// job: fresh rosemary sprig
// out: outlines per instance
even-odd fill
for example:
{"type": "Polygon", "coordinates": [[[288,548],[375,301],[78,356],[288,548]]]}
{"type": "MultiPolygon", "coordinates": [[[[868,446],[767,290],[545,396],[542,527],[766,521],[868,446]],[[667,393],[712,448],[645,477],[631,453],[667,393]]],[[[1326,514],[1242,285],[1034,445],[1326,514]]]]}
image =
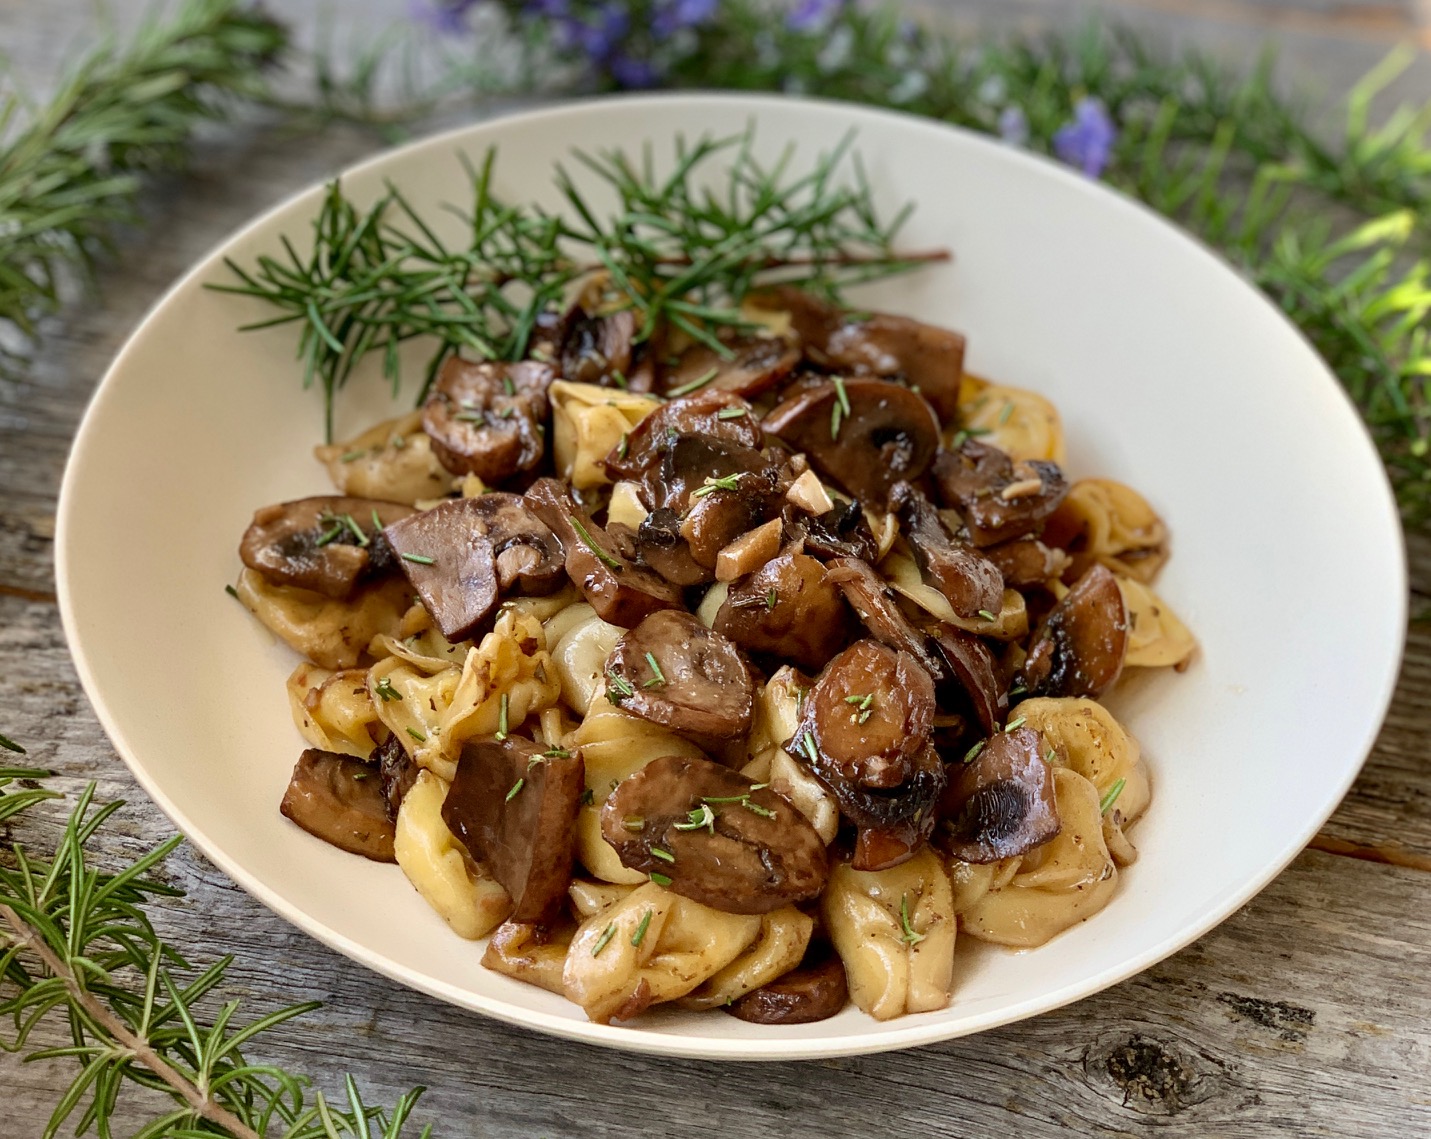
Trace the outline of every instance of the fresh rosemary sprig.
{"type": "Polygon", "coordinates": [[[147,22],[126,45],[105,44],[72,69],[51,102],[28,115],[20,95],[0,96],[0,137],[12,124],[18,128],[0,147],[0,230],[5,244],[0,259],[0,364],[14,364],[26,348],[4,333],[7,325],[32,342],[41,317],[57,309],[67,273],[88,271],[95,255],[107,247],[116,225],[135,221],[135,196],[143,173],[180,167],[186,159],[188,139],[198,124],[222,117],[232,99],[257,97],[264,92],[263,69],[283,50],[287,35],[273,19],[236,0],[186,0],[167,20],[147,22]]]}
{"type": "Polygon", "coordinates": [[[445,241],[395,185],[370,206],[359,208],[335,181],[326,191],[306,252],[284,238],[282,256],[263,255],[249,269],[229,261],[239,284],[210,283],[212,289],[260,298],[280,310],[278,315],[244,326],[249,329],[296,323],[305,384],[322,386],[330,437],[334,398],[365,354],[379,352],[395,392],[399,381],[399,345],[417,336],[435,340],[423,393],[446,355],[459,348],[486,359],[520,359],[528,352],[539,316],[559,310],[576,284],[601,276],[603,310],[634,309],[640,319],[638,341],[667,324],[723,352],[715,330],[743,322],[737,306],[756,282],[784,279],[834,296],[840,287],[910,269],[938,254],[899,255],[892,244],[904,214],[882,223],[848,139],[801,177],[788,176],[789,153],[768,170],[753,155],[753,129],[732,137],[677,141],[672,170],[659,172],[649,151],[637,161],[620,151],[574,156],[619,203],[614,213],[604,214],[566,169],[555,174],[573,216],[563,219],[529,205],[508,205],[492,191],[496,154],[489,151],[479,166],[465,165],[473,188],[460,243],[445,241]]]}
{"type": "MultiPolygon", "coordinates": [[[[157,934],[145,909],[156,898],[180,894],[149,876],[183,839],[177,835],[112,875],[90,866],[86,847],[122,804],[95,805],[93,783],[80,794],[51,859],[36,858],[17,843],[0,867],[0,1013],[13,1027],[0,1035],[0,1047],[34,1060],[70,1057],[80,1065],[79,1073],[43,1128],[47,1139],[71,1122],[77,1135],[92,1129],[108,1139],[126,1085],[160,1091],[172,1098],[174,1106],[135,1133],[144,1139],[229,1135],[235,1139],[345,1139],[399,1139],[423,1089],[403,1095],[389,1112],[365,1103],[350,1077],[340,1103],[313,1091],[307,1077],[248,1060],[244,1051],[265,1033],[319,1006],[311,1003],[280,1009],[244,1024],[238,1023],[239,1001],[213,1004],[231,959],[227,957],[199,970],[157,934]],[[31,1050],[29,1040],[39,1024],[56,1017],[67,1021],[70,1045],[31,1050]]],[[[34,784],[51,773],[36,769],[0,768],[0,823],[59,793],[34,784]]]]}

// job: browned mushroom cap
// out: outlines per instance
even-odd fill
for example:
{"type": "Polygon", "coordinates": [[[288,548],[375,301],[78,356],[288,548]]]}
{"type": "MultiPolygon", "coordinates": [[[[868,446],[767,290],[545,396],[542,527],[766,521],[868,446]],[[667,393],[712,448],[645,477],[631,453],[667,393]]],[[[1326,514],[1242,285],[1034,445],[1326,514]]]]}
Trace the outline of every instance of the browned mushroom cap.
{"type": "Polygon", "coordinates": [[[635,312],[624,310],[603,316],[589,314],[577,304],[564,317],[560,351],[560,371],[563,378],[570,381],[610,386],[621,383],[614,378],[618,375],[628,379],[632,371],[633,341],[637,328],[635,312]]]}
{"type": "Polygon", "coordinates": [[[891,648],[912,654],[935,679],[942,678],[945,670],[942,658],[930,648],[926,635],[915,628],[897,605],[887,584],[866,562],[856,558],[835,558],[826,563],[826,580],[840,588],[846,599],[869,633],[877,640],[891,648]]]}
{"type": "Polygon", "coordinates": [[[704,759],[662,756],[618,784],[601,811],[601,833],[627,867],[644,872],[673,892],[727,913],[762,914],[819,895],[828,876],[828,858],[823,840],[800,812],[779,794],[728,768],[704,759]]]}
{"type": "Polygon", "coordinates": [[[727,1013],[747,1022],[766,1025],[791,1025],[811,1023],[830,1018],[842,1010],[849,998],[844,966],[838,955],[828,945],[813,947],[799,966],[775,980],[738,998],[724,1009],[727,1013]]]}
{"type": "Polygon", "coordinates": [[[412,760],[396,735],[390,735],[388,739],[375,750],[373,758],[378,767],[378,775],[388,818],[395,821],[402,802],[407,793],[416,782],[420,767],[412,760]]]}
{"type": "Polygon", "coordinates": [[[513,921],[547,923],[557,919],[570,884],[575,845],[575,824],[585,783],[584,766],[580,753],[554,749],[543,750],[527,739],[513,736],[503,740],[480,740],[465,744],[442,809],[444,822],[475,858],[484,864],[514,900],[513,921]]]}
{"type": "Polygon", "coordinates": [[[998,613],[1002,607],[1004,583],[999,570],[975,549],[953,538],[926,497],[909,483],[903,481],[892,488],[890,499],[891,507],[898,515],[922,577],[945,597],[958,616],[971,619],[983,613],[998,613]]]}
{"type": "Polygon", "coordinates": [[[787,541],[802,541],[804,550],[817,558],[854,557],[872,563],[878,557],[878,544],[869,527],[859,503],[852,500],[836,501],[833,508],[819,515],[811,515],[792,504],[787,504],[782,511],[787,541]]]}
{"type": "Polygon", "coordinates": [[[650,513],[641,523],[634,537],[634,548],[640,561],[673,585],[684,587],[711,582],[714,575],[711,569],[698,563],[692,555],[691,546],[682,535],[682,517],[677,510],[666,508],[658,508],[650,513]]]}
{"type": "Polygon", "coordinates": [[[736,647],[725,636],[707,628],[689,613],[668,610],[654,613],[622,636],[606,659],[607,697],[622,709],[677,732],[709,740],[723,740],[749,733],[753,711],[753,687],[748,669],[736,647]]]}
{"type": "Polygon", "coordinates": [[[818,473],[874,509],[884,509],[891,487],[898,481],[919,479],[934,459],[939,442],[939,423],[932,408],[920,395],[900,385],[879,380],[860,379],[822,385],[781,403],[764,418],[764,430],[784,440],[792,449],[805,454],[818,473]]]}
{"type": "Polygon", "coordinates": [[[778,468],[768,465],[757,471],[709,479],[692,492],[692,503],[682,522],[681,535],[688,542],[692,556],[697,563],[713,569],[721,551],[738,538],[759,526],[778,512],[783,492],[778,468]]]}
{"type": "Polygon", "coordinates": [[[932,632],[932,637],[951,674],[963,687],[985,732],[992,733],[1001,726],[1008,709],[1008,695],[1004,685],[1000,682],[998,666],[992,651],[978,636],[944,623],[932,632]]]}
{"type": "Polygon", "coordinates": [[[1038,732],[1023,726],[1011,732],[993,734],[970,762],[953,765],[953,774],[939,807],[946,820],[938,830],[937,844],[954,857],[969,863],[988,863],[1024,853],[1054,838],[1060,831],[1052,771],[1044,755],[1050,749],[1038,732]]]}
{"type": "Polygon", "coordinates": [[[786,550],[746,578],[733,582],[714,620],[714,627],[748,652],[773,654],[812,672],[819,670],[847,643],[856,625],[838,587],[828,581],[819,561],[793,550],[786,550]]]}
{"type": "Polygon", "coordinates": [[[935,707],[934,683],[928,672],[908,653],[898,652],[871,640],[860,640],[829,662],[805,701],[797,739],[819,775],[832,775],[861,787],[887,789],[900,786],[912,777],[915,757],[929,745],[935,707]]]}
{"type": "Polygon", "coordinates": [[[879,313],[855,317],[806,292],[785,285],[755,294],[751,299],[765,307],[781,309],[790,313],[792,330],[802,339],[807,357],[827,370],[859,376],[901,377],[922,393],[946,423],[958,420],[958,393],[962,377],[966,340],[961,334],[903,316],[879,313]]]}
{"type": "Polygon", "coordinates": [[[643,496],[654,508],[671,508],[683,513],[706,495],[725,485],[733,485],[743,475],[760,471],[769,464],[761,452],[716,438],[696,434],[668,432],[658,447],[659,458],[647,466],[641,481],[643,496]]]}
{"type": "Polygon", "coordinates": [[[528,509],[521,495],[494,493],[475,498],[446,501],[427,511],[415,513],[392,524],[384,532],[407,576],[443,636],[452,642],[470,638],[493,610],[501,594],[518,586],[530,593],[550,593],[565,580],[563,550],[552,531],[528,509]]]}
{"type": "Polygon", "coordinates": [[[998,568],[1007,587],[1021,590],[1044,585],[1061,576],[1072,560],[1063,550],[1052,548],[1038,538],[1025,537],[982,548],[981,553],[998,568]]]}
{"type": "Polygon", "coordinates": [[[681,435],[698,436],[734,447],[758,451],[764,444],[763,431],[751,405],[736,394],[720,391],[702,391],[689,396],[672,400],[645,417],[604,461],[608,475],[614,480],[639,478],[652,466],[659,462],[666,449],[681,435]]]}
{"type": "Polygon", "coordinates": [[[1115,576],[1107,568],[1097,564],[1086,571],[1044,619],[1030,641],[1022,672],[1023,682],[1030,696],[1096,697],[1118,680],[1127,650],[1128,619],[1127,608],[1115,576]]]}
{"type": "Polygon", "coordinates": [[[545,453],[545,424],[548,413],[547,389],[556,374],[549,365],[536,361],[471,363],[454,356],[446,360],[423,410],[423,430],[431,437],[433,450],[444,467],[455,474],[474,474],[490,485],[536,470],[545,453]]]}
{"type": "Polygon", "coordinates": [[[735,337],[725,342],[729,355],[719,353],[707,345],[697,344],[683,352],[674,365],[664,370],[661,377],[661,391],[667,395],[683,395],[695,391],[727,391],[751,399],[778,385],[788,377],[800,360],[801,354],[799,347],[782,338],[756,335],[735,337]]]}
{"type": "Polygon", "coordinates": [[[352,757],[316,749],[308,749],[301,753],[280,806],[282,814],[312,835],[345,851],[383,862],[394,862],[395,827],[389,816],[380,780],[369,765],[352,757]]]}
{"type": "Polygon", "coordinates": [[[960,511],[974,545],[987,546],[1037,532],[1064,498],[1069,488],[1058,464],[1039,460],[1014,462],[1004,451],[973,439],[966,439],[954,451],[941,451],[933,466],[942,502],[960,511]]]}
{"type": "Polygon", "coordinates": [[[374,520],[385,526],[414,513],[411,507],[396,503],[343,496],[318,496],[260,508],[243,536],[239,552],[243,563],[273,585],[287,585],[307,589],[338,600],[346,599],[360,581],[396,569],[391,552],[384,540],[374,540],[378,532],[374,520]]]}
{"type": "Polygon", "coordinates": [[[617,553],[616,545],[575,502],[565,484],[548,477],[535,482],[526,495],[527,504],[558,538],[564,550],[566,573],[604,621],[629,629],[650,613],[663,609],[679,609],[685,606],[679,589],[650,570],[642,567],[617,553]]]}

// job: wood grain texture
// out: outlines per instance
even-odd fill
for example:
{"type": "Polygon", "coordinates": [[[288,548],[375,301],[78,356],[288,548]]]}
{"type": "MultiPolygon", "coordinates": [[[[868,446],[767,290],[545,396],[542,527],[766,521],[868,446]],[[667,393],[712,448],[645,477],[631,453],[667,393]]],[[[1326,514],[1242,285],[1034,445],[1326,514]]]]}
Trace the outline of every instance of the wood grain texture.
{"type": "MultiPolygon", "coordinates": [[[[815,1063],[755,1066],[644,1059],[556,1041],[465,1013],[396,986],[316,944],[253,901],[190,847],[181,848],[165,871],[188,895],[156,911],[161,930],[201,961],[236,953],[230,993],[262,1012],[280,1000],[323,999],[324,1009],[274,1036],[261,1057],[310,1073],[330,1091],[349,1070],[379,1099],[421,1082],[432,1088],[419,1114],[445,1136],[598,1136],[703,1131],[736,1139],[773,1135],[1138,1135],[1154,1130],[1176,1137],[1292,1135],[1393,1136],[1431,1134],[1431,872],[1431,747],[1431,626],[1416,625],[1391,714],[1363,775],[1315,844],[1249,906],[1197,943],[1140,976],[1074,1006],[1006,1029],[911,1052],[815,1063]]],[[[50,327],[46,347],[20,382],[0,382],[0,727],[30,747],[32,761],[64,772],[56,785],[72,794],[94,779],[101,797],[130,800],[96,848],[96,858],[116,865],[173,833],[115,756],[77,684],[52,602],[54,503],[70,441],[94,382],[134,324],[186,265],[246,218],[378,147],[369,135],[335,128],[318,139],[281,140],[252,122],[203,145],[191,175],[159,184],[145,201],[152,224],[100,278],[98,299],[80,301],[50,327]]],[[[1191,0],[1166,5],[1008,2],[934,4],[949,18],[1052,23],[1115,10],[1170,36],[1246,52],[1248,21],[1286,12],[1415,28],[1422,5],[1260,0],[1212,19],[1191,0]]],[[[56,61],[91,33],[89,0],[0,0],[0,45],[23,57],[25,74],[49,81],[56,61]]],[[[33,1137],[73,1071],[64,1062],[27,1066],[0,1055],[0,1139],[33,1137]]],[[[1304,27],[1288,37],[1294,69],[1329,85],[1353,75],[1385,48],[1364,36],[1346,43],[1304,27]]],[[[67,807],[54,802],[0,832],[0,845],[49,846],[67,807]]],[[[1431,609],[1431,539],[1411,540],[1414,609],[1431,609]]],[[[292,0],[285,11],[309,19],[318,0],[292,0]]],[[[119,1130],[124,1134],[145,1118],[139,1097],[119,1130]]],[[[131,21],[145,0],[121,0],[117,18],[131,21]]],[[[365,3],[358,26],[384,6],[365,3]]]]}

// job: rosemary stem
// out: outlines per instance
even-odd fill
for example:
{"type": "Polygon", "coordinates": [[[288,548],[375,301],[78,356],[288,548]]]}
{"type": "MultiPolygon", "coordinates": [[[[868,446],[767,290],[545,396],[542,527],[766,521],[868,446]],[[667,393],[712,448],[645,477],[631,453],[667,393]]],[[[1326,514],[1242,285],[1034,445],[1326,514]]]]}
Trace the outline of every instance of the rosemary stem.
{"type": "Polygon", "coordinates": [[[53,952],[40,933],[26,922],[7,904],[0,902],[0,917],[13,931],[18,944],[34,953],[53,976],[62,982],[75,1004],[132,1056],[173,1089],[174,1093],[198,1115],[226,1131],[235,1139],[264,1139],[259,1134],[222,1106],[166,1061],[150,1043],[136,1034],[81,983],[75,973],[53,952]]]}

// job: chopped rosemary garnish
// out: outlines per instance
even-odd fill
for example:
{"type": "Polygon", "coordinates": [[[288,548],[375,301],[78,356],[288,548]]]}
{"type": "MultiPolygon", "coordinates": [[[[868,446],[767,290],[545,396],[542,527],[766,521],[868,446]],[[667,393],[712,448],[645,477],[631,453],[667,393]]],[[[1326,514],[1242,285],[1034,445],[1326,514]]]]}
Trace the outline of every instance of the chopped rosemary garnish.
{"type": "Polygon", "coordinates": [[[909,912],[907,893],[901,895],[901,902],[900,911],[903,930],[902,940],[908,945],[913,946],[925,939],[926,935],[918,932],[912,927],[909,912]]]}
{"type": "Polygon", "coordinates": [[[747,409],[739,407],[728,407],[721,410],[717,413],[717,419],[722,420],[731,420],[743,417],[747,414],[747,409]]]}
{"type": "Polygon", "coordinates": [[[970,747],[962,759],[962,763],[969,764],[973,762],[984,748],[986,744],[987,740],[980,740],[970,747]]]}
{"type": "Polygon", "coordinates": [[[320,548],[324,547],[330,544],[344,533],[345,526],[341,521],[335,520],[332,525],[332,528],[318,538],[316,546],[320,548]]]}
{"type": "Polygon", "coordinates": [[[852,415],[852,410],[843,378],[838,376],[832,377],[832,382],[836,390],[837,399],[838,403],[846,417],[852,415]]]}
{"type": "Polygon", "coordinates": [[[765,599],[765,606],[768,611],[773,611],[777,604],[778,600],[778,592],[773,586],[767,593],[765,599]]]}
{"type": "Polygon", "coordinates": [[[362,457],[368,453],[366,450],[356,450],[350,451],[340,456],[340,462],[348,463],[362,457]]]}
{"type": "Polygon", "coordinates": [[[495,736],[497,740],[504,741],[508,738],[509,730],[509,694],[505,692],[500,696],[499,715],[499,726],[495,736]]]}
{"type": "Polygon", "coordinates": [[[620,440],[617,450],[618,459],[626,459],[629,448],[629,433],[623,433],[620,440]]]}
{"type": "Polygon", "coordinates": [[[639,948],[647,934],[654,911],[648,908],[645,912],[637,928],[631,937],[630,944],[634,947],[639,948]]]}
{"type": "Polygon", "coordinates": [[[639,832],[644,828],[645,820],[643,816],[626,816],[623,820],[623,828],[628,831],[635,833],[639,832]]]}
{"type": "Polygon", "coordinates": [[[383,702],[400,701],[403,697],[393,687],[389,676],[381,676],[374,686],[374,692],[383,702]]]}
{"type": "Polygon", "coordinates": [[[1007,423],[1012,414],[1014,407],[1013,402],[1005,402],[997,421],[998,426],[1002,427],[1007,423]]]}
{"type": "Polygon", "coordinates": [[[713,366],[710,370],[695,380],[670,390],[667,394],[669,398],[676,398],[690,394],[700,389],[716,378],[719,373],[719,368],[713,366]]]}
{"type": "Polygon", "coordinates": [[[619,704],[621,701],[635,694],[635,689],[624,677],[608,671],[606,675],[607,679],[607,699],[614,704],[619,704]]]}
{"type": "Polygon", "coordinates": [[[361,781],[365,780],[369,777],[370,773],[366,771],[358,771],[353,773],[352,777],[354,781],[361,781]]]}
{"type": "Polygon", "coordinates": [[[420,565],[430,566],[435,564],[435,559],[428,556],[406,552],[402,552],[400,556],[403,560],[420,565]]]}
{"type": "Polygon", "coordinates": [[[1007,733],[1015,731],[1026,723],[1026,716],[1021,716],[1007,723],[1004,730],[1007,733]]]}
{"type": "Polygon", "coordinates": [[[643,687],[649,688],[655,686],[663,686],[667,684],[667,680],[652,652],[647,651],[644,656],[654,675],[652,679],[646,681],[643,687]]]}
{"type": "Polygon", "coordinates": [[[615,935],[616,931],[616,924],[613,922],[607,926],[599,938],[591,951],[591,956],[598,956],[606,947],[615,935]]]}
{"type": "Polygon", "coordinates": [[[354,536],[355,539],[360,547],[366,547],[370,545],[370,539],[366,533],[356,522],[351,514],[342,514],[340,518],[354,536]]]}
{"type": "Polygon", "coordinates": [[[701,806],[688,812],[688,818],[686,822],[673,824],[673,829],[680,831],[693,831],[705,828],[713,835],[716,814],[712,809],[708,802],[703,801],[701,806]]]}
{"type": "Polygon", "coordinates": [[[997,615],[987,610],[982,609],[978,611],[978,615],[988,621],[995,621],[998,619],[997,615]]]}
{"type": "Polygon", "coordinates": [[[231,584],[226,584],[224,587],[225,592],[231,597],[239,601],[239,595],[235,587],[231,584]]]}
{"type": "Polygon", "coordinates": [[[542,756],[546,758],[570,758],[571,752],[567,749],[557,746],[552,746],[543,752],[542,756]]]}
{"type": "Polygon", "coordinates": [[[411,727],[406,727],[405,730],[412,738],[418,742],[426,742],[428,737],[418,730],[411,727]]]}
{"type": "Polygon", "coordinates": [[[956,450],[965,442],[972,438],[990,434],[990,429],[984,428],[965,428],[956,432],[951,442],[951,448],[956,450]]]}
{"type": "Polygon", "coordinates": [[[505,796],[505,801],[510,802],[520,793],[525,784],[525,777],[519,777],[505,796]]]}
{"type": "Polygon", "coordinates": [[[665,849],[652,846],[650,850],[651,855],[667,863],[674,863],[676,860],[674,855],[665,849]]]}
{"type": "Polygon", "coordinates": [[[812,735],[811,731],[805,731],[802,742],[804,749],[812,764],[819,764],[819,752],[812,735]]]}
{"type": "Polygon", "coordinates": [[[514,396],[517,394],[515,385],[510,375],[504,375],[502,380],[505,393],[509,396],[514,396]]]}
{"type": "Polygon", "coordinates": [[[571,519],[571,524],[582,541],[601,562],[605,564],[615,572],[621,572],[623,568],[622,563],[598,546],[580,519],[573,515],[571,519]]]}
{"type": "Polygon", "coordinates": [[[381,532],[383,528],[383,524],[379,515],[375,507],[372,510],[372,519],[375,531],[381,532]]]}
{"type": "Polygon", "coordinates": [[[739,489],[739,473],[721,477],[706,477],[702,486],[692,492],[694,498],[701,498],[711,494],[718,490],[735,491],[739,489]]]}
{"type": "Polygon", "coordinates": [[[742,801],[740,805],[753,812],[764,817],[772,819],[776,817],[776,812],[753,802],[747,796],[742,801]]]}
{"type": "Polygon", "coordinates": [[[595,801],[595,791],[591,788],[586,788],[583,792],[580,798],[580,805],[588,807],[594,805],[595,801]]]}
{"type": "Polygon", "coordinates": [[[612,369],[610,375],[613,381],[621,390],[629,390],[629,382],[627,378],[620,369],[612,369]]]}
{"type": "Polygon", "coordinates": [[[1124,789],[1126,782],[1126,778],[1119,778],[1110,788],[1100,801],[1100,814],[1106,814],[1116,802],[1124,789]]]}
{"type": "Polygon", "coordinates": [[[658,872],[652,872],[649,876],[649,880],[655,884],[662,887],[669,887],[673,881],[671,877],[658,872]]]}

